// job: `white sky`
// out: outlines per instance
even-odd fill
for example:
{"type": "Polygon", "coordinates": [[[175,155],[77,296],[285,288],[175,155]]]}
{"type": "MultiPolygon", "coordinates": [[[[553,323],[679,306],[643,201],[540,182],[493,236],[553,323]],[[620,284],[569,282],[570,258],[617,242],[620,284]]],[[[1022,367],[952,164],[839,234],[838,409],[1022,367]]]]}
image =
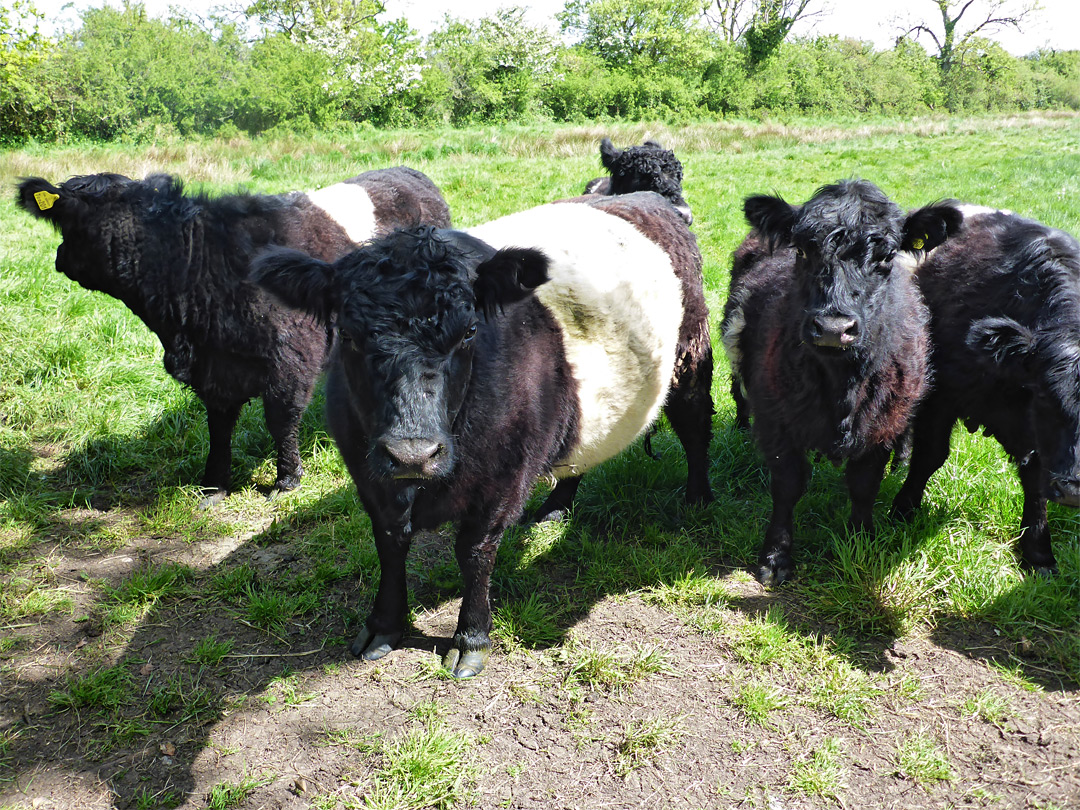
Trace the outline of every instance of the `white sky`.
{"type": "MultiPolygon", "coordinates": [[[[872,41],[878,48],[890,48],[903,21],[932,20],[938,12],[934,0],[893,0],[887,3],[876,0],[819,0],[816,4],[822,13],[796,27],[796,35],[837,35],[872,41]]],[[[452,5],[444,0],[385,0],[387,11],[385,19],[407,18],[412,27],[425,34],[434,29],[448,11],[455,17],[479,18],[506,6],[518,5],[527,8],[527,19],[534,24],[556,26],[554,15],[565,7],[565,0],[471,0],[452,5]]],[[[1080,50],[1080,0],[1039,0],[1042,8],[1020,34],[1010,30],[1000,30],[991,37],[1012,53],[1021,56],[1043,46],[1061,50],[1080,50]]],[[[75,18],[74,10],[103,5],[107,0],[36,0],[36,6],[59,27],[70,26],[75,18]]],[[[170,6],[178,6],[197,13],[225,4],[230,0],[188,0],[180,4],[174,0],[143,0],[150,16],[165,16],[170,6]]],[[[932,51],[932,43],[927,39],[923,42],[932,51]]],[[[112,5],[119,5],[119,0],[112,0],[112,5]]],[[[238,6],[242,0],[232,0],[238,6]]]]}

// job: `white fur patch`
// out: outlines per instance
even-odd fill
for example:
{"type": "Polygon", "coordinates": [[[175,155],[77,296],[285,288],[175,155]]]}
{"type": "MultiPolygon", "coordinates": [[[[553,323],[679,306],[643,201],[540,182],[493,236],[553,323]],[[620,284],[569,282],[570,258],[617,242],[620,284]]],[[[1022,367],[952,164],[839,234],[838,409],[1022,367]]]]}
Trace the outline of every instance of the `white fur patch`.
{"type": "Polygon", "coordinates": [[[353,242],[361,243],[371,240],[375,234],[376,225],[374,205],[368,193],[361,186],[350,183],[338,183],[318,190],[306,192],[308,198],[313,204],[321,209],[342,228],[353,242]]]}
{"type": "Polygon", "coordinates": [[[556,204],[530,209],[468,230],[494,248],[529,247],[541,249],[550,259],[550,281],[537,289],[536,295],[560,325],[569,363],[577,381],[581,419],[579,444],[553,471],[557,478],[577,474],[618,454],[653,422],[665,400],[671,382],[683,312],[681,286],[666,252],[624,219],[584,205],[556,204]]]}
{"type": "Polygon", "coordinates": [[[722,345],[729,362],[730,369],[732,376],[741,379],[741,369],[742,355],[740,343],[742,333],[746,325],[746,320],[742,301],[738,301],[737,305],[731,311],[722,324],[722,345]]]}
{"type": "Polygon", "coordinates": [[[999,213],[1007,215],[1011,215],[1015,213],[1007,209],[999,209],[973,204],[963,203],[956,206],[966,220],[978,215],[999,213]]]}

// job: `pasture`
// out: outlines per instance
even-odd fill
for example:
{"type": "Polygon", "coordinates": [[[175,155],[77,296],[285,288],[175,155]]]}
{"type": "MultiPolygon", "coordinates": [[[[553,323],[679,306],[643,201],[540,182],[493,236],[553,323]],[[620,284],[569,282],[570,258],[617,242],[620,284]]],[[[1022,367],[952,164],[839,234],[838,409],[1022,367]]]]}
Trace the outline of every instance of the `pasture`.
{"type": "Polygon", "coordinates": [[[767,474],[750,437],[737,430],[718,330],[732,252],[747,231],[740,207],[746,194],[775,192],[800,203],[824,183],[855,175],[871,180],[906,209],[947,197],[1008,209],[1080,234],[1080,115],[1033,115],[908,121],[513,127],[431,132],[360,131],[303,138],[130,146],[29,147],[0,154],[0,805],[4,808],[651,808],[1068,808],[1080,805],[1080,513],[1050,504],[1059,576],[1024,576],[1014,554],[1022,500],[1014,471],[994,440],[956,428],[950,461],[930,482],[924,507],[909,525],[890,524],[886,508],[903,481],[903,470],[887,475],[875,512],[876,541],[845,532],[848,501],[841,470],[819,461],[796,511],[796,575],[783,588],[764,590],[750,574],[770,511],[767,474]],[[621,148],[654,137],[680,157],[705,270],[716,360],[710,475],[716,502],[697,509],[683,503],[684,454],[666,424],[652,441],[658,461],[637,445],[585,478],[568,522],[514,529],[503,539],[492,583],[495,650],[482,676],[461,684],[443,677],[438,663],[453,631],[462,585],[450,542],[435,532],[417,539],[409,560],[412,628],[399,650],[374,664],[353,659],[347,649],[370,605],[379,570],[369,524],[322,420],[319,392],[300,428],[304,481],[298,490],[266,499],[274,478],[273,448],[257,402],[245,407],[234,438],[233,495],[209,511],[197,509],[208,436],[200,402],[164,372],[158,340],[117,300],[83,290],[52,269],[58,236],[13,205],[16,179],[36,174],[56,182],[75,174],[172,172],[196,189],[274,193],[326,185],[366,170],[407,163],[441,186],[458,227],[579,193],[598,172],[598,143],[605,135],[621,148]]]}

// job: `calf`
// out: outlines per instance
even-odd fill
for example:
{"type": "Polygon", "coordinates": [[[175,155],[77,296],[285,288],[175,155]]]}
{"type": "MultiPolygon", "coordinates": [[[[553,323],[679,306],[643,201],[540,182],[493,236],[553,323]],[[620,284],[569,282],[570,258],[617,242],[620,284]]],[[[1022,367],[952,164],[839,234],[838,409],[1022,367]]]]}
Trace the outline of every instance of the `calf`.
{"type": "Polygon", "coordinates": [[[401,167],[370,172],[318,191],[271,196],[240,194],[217,198],[185,194],[180,181],[167,175],[153,175],[140,182],[113,173],[75,177],[56,187],[39,177],[22,181],[17,202],[31,214],[49,221],[63,237],[56,254],[56,268],[87,289],[100,291],[122,300],[162,340],[166,371],[193,389],[207,409],[210,448],[202,483],[209,493],[207,505],[225,496],[230,487],[231,435],[243,404],[253,397],[262,396],[266,421],[277,451],[276,491],[296,488],[302,474],[297,435],[299,423],[330,348],[332,329],[309,314],[286,308],[246,279],[253,252],[267,245],[289,245],[330,260],[378,234],[398,226],[426,223],[449,227],[449,211],[438,190],[427,177],[411,169],[401,167]]]}
{"type": "Polygon", "coordinates": [[[256,263],[255,279],[285,302],[337,326],[340,342],[331,362],[327,386],[328,423],[371,519],[382,573],[373,609],[351,650],[367,660],[385,656],[403,637],[407,612],[405,560],[414,531],[459,520],[455,551],[464,578],[464,594],[455,636],[443,664],[459,679],[480,673],[491,647],[490,577],[502,532],[519,518],[533,486],[541,476],[576,476],[618,453],[649,426],[663,405],[689,461],[686,499],[699,503],[710,499],[706,452],[711,433],[711,350],[697,243],[675,210],[656,194],[643,193],[541,206],[463,232],[420,227],[398,231],[329,264],[290,250],[271,251],[256,263]]]}
{"type": "Polygon", "coordinates": [[[585,187],[584,194],[617,195],[643,191],[656,191],[672,204],[689,225],[693,220],[691,209],[684,199],[682,189],[683,167],[672,151],[663,148],[658,142],[650,140],[641,145],[619,150],[614,147],[610,139],[603,138],[600,145],[601,163],[611,176],[594,178],[585,187]]]}
{"type": "Polygon", "coordinates": [[[745,200],[744,213],[754,229],[737,251],[722,327],[723,342],[743,406],[753,415],[754,431],[771,475],[772,512],[758,560],[757,578],[765,585],[781,584],[792,573],[793,509],[804,491],[808,473],[806,451],[816,450],[836,463],[847,460],[846,478],[851,500],[850,525],[858,530],[873,532],[872,509],[890,450],[906,429],[911,412],[928,387],[928,314],[909,270],[901,261],[899,251],[921,254],[942,241],[961,222],[961,213],[949,205],[926,207],[907,216],[872,183],[849,179],[820,189],[803,206],[792,206],[778,197],[754,196],[745,200]]]}
{"type": "Polygon", "coordinates": [[[1019,542],[1023,565],[1046,574],[1056,569],[1046,511],[1046,500],[1080,508],[1080,244],[1068,234],[1010,213],[964,206],[966,217],[962,231],[936,250],[917,271],[917,280],[931,312],[932,360],[935,370],[934,387],[916,414],[909,474],[893,503],[893,514],[906,519],[920,506],[927,480],[947,460],[952,428],[962,418],[972,432],[982,426],[987,434],[995,437],[1017,465],[1024,501],[1019,542]]]}

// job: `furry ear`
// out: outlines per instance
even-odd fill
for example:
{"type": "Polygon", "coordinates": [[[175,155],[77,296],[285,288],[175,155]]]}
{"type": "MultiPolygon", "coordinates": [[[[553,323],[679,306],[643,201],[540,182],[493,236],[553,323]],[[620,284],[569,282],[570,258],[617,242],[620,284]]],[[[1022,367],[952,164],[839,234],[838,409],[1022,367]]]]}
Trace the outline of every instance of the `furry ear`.
{"type": "Polygon", "coordinates": [[[601,164],[610,171],[614,162],[621,152],[615,148],[611,140],[606,137],[602,139],[600,146],[601,164]]]}
{"type": "Polygon", "coordinates": [[[910,213],[904,223],[900,249],[909,252],[928,252],[953,236],[962,228],[964,217],[954,202],[943,202],[921,208],[910,213]]]}
{"type": "Polygon", "coordinates": [[[771,250],[782,244],[790,242],[794,225],[798,214],[799,208],[789,204],[777,195],[755,195],[745,199],[743,208],[746,219],[768,242],[771,250]]]}
{"type": "Polygon", "coordinates": [[[78,215],[84,204],[77,196],[73,195],[41,178],[26,178],[19,184],[16,204],[35,217],[47,220],[59,231],[65,222],[78,215]]]}
{"type": "Polygon", "coordinates": [[[1018,322],[1008,317],[986,317],[973,322],[969,330],[966,340],[967,346],[979,355],[982,360],[1000,367],[1016,376],[1022,376],[1026,370],[1027,361],[1034,348],[1036,337],[1032,331],[1018,322]]]}
{"type": "Polygon", "coordinates": [[[524,299],[548,279],[549,259],[540,250],[521,248],[507,248],[497,252],[494,256],[478,265],[474,291],[478,307],[489,321],[506,306],[524,299]]]}
{"type": "Polygon", "coordinates": [[[301,251],[279,247],[271,247],[259,253],[252,263],[249,279],[290,307],[308,312],[324,323],[331,323],[335,314],[334,297],[334,274],[332,266],[301,251]]]}

